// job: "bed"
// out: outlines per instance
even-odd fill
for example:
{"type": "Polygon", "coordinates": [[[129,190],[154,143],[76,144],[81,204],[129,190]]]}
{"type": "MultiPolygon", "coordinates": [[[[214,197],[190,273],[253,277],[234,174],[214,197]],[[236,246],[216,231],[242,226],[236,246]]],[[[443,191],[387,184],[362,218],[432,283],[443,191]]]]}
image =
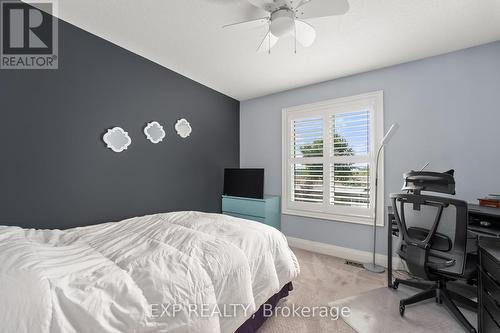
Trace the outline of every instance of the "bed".
{"type": "Polygon", "coordinates": [[[189,211],[149,215],[115,222],[63,230],[39,230],[0,226],[0,332],[32,333],[111,332],[199,332],[208,333],[251,332],[264,321],[261,310],[263,304],[274,304],[291,290],[291,282],[299,275],[299,265],[284,236],[274,228],[255,222],[223,215],[189,211]]]}

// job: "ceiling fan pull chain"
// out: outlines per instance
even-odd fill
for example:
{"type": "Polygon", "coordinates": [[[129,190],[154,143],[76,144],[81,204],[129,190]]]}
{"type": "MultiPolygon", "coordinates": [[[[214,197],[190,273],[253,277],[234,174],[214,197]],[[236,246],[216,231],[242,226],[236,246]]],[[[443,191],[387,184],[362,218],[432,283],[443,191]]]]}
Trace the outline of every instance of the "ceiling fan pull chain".
{"type": "Polygon", "coordinates": [[[294,53],[297,54],[297,33],[296,24],[294,21],[294,53]]]}
{"type": "Polygon", "coordinates": [[[269,31],[268,36],[269,34],[268,45],[269,46],[268,53],[270,56],[271,52],[271,34],[270,23],[269,26],[269,31]]]}

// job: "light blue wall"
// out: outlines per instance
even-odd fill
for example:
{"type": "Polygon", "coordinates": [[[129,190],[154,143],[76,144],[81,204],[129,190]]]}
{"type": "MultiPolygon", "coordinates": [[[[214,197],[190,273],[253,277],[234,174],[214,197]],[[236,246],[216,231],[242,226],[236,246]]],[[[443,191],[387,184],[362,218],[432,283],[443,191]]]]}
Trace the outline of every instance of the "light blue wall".
{"type": "MultiPolygon", "coordinates": [[[[385,163],[385,190],[387,203],[388,193],[400,191],[402,183],[402,174],[411,169],[417,169],[430,160],[429,170],[443,171],[452,168],[456,169],[457,197],[474,203],[483,194],[500,192],[500,41],[474,48],[313,85],[242,102],[240,106],[240,167],[264,167],[266,175],[265,182],[265,193],[270,194],[281,194],[281,108],[378,90],[384,90],[384,125],[387,130],[391,123],[397,122],[402,126],[386,150],[385,163]]],[[[282,215],[282,230],[286,235],[351,248],[369,251],[371,247],[371,228],[367,226],[286,215],[282,215]]],[[[378,252],[385,253],[385,230],[378,228],[378,252]]]]}

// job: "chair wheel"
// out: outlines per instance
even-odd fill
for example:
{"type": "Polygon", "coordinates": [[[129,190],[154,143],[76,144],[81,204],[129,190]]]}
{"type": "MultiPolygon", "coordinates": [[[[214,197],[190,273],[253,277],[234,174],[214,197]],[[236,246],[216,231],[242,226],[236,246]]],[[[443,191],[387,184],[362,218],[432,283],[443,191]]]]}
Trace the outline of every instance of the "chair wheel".
{"type": "Polygon", "coordinates": [[[399,309],[400,316],[404,316],[405,309],[405,305],[404,304],[400,304],[399,309]]]}
{"type": "Polygon", "coordinates": [[[392,284],[392,288],[395,290],[397,290],[399,286],[399,282],[396,282],[396,281],[392,284]]]}

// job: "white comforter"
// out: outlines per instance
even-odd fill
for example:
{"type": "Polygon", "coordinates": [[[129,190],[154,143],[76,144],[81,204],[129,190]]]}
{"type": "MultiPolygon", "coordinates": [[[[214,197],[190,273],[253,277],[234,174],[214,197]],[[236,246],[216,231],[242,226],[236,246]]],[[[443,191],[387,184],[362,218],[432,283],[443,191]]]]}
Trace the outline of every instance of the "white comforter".
{"type": "Polygon", "coordinates": [[[0,226],[0,332],[4,333],[141,332],[233,332],[258,309],[260,305],[298,275],[299,266],[283,235],[274,228],[255,222],[222,215],[196,212],[177,212],[133,218],[119,222],[64,230],[37,230],[0,226]]]}

